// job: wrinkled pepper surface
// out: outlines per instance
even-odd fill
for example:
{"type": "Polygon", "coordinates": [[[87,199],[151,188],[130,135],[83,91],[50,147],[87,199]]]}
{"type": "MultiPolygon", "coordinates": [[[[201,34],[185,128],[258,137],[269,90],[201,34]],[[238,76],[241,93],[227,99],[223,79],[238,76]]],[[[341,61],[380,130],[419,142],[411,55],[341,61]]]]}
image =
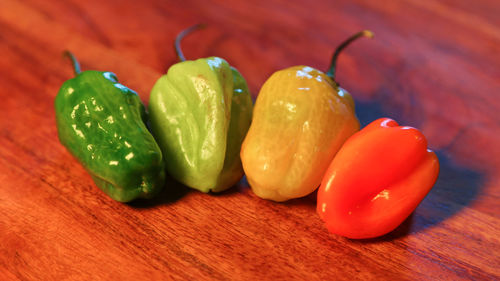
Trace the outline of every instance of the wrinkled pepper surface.
{"type": "Polygon", "coordinates": [[[96,185],[109,196],[118,201],[127,202],[137,198],[151,198],[160,191],[164,184],[165,174],[161,150],[145,125],[147,118],[145,108],[137,94],[132,90],[119,83],[116,76],[112,72],[90,71],[80,72],[78,63],[71,53],[67,53],[72,59],[76,77],[65,82],[60,89],[55,101],[55,109],[59,140],[79,161],[91,175],[96,185]]]}
{"type": "Polygon", "coordinates": [[[392,231],[408,217],[431,189],[437,179],[439,171],[439,163],[435,153],[428,149],[425,136],[417,129],[405,126],[399,126],[393,119],[383,118],[373,122],[347,140],[335,157],[328,169],[318,191],[317,212],[326,223],[327,228],[330,232],[354,239],[376,237],[392,231]]]}
{"type": "Polygon", "coordinates": [[[334,156],[345,140],[359,129],[359,122],[355,114],[354,101],[348,92],[340,87],[334,80],[335,63],[338,55],[343,48],[360,36],[371,36],[369,32],[365,31],[350,38],[338,47],[334,54],[328,74],[307,66],[295,66],[274,73],[264,84],[256,100],[252,123],[242,146],[241,157],[247,179],[254,193],[261,198],[277,201],[283,201],[308,195],[320,185],[323,175],[334,156]]]}
{"type": "MultiPolygon", "coordinates": [[[[239,155],[240,148],[251,121],[253,105],[246,82],[239,72],[228,64],[224,59],[217,57],[202,58],[192,61],[184,59],[180,48],[176,43],[178,56],[182,61],[170,67],[167,74],[158,79],[151,92],[149,106],[152,130],[165,156],[170,160],[166,162],[166,167],[169,174],[178,181],[192,188],[205,192],[217,192],[222,191],[236,184],[244,176],[239,155]]],[[[181,33],[177,38],[177,43],[188,33],[192,30],[201,26],[194,26],[181,33]]]]}

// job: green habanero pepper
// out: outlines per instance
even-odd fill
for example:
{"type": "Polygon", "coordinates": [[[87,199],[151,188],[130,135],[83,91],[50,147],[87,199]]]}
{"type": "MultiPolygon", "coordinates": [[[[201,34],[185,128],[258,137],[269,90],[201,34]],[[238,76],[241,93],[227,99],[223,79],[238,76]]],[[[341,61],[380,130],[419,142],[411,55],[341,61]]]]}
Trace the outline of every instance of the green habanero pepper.
{"type": "Polygon", "coordinates": [[[92,71],[81,72],[77,61],[71,53],[65,52],[71,58],[76,77],[66,81],[60,89],[55,101],[55,108],[58,133],[60,141],[79,161],[90,174],[98,187],[113,199],[122,202],[127,202],[137,198],[151,198],[161,190],[165,181],[165,173],[161,150],[146,127],[147,115],[144,106],[136,93],[118,82],[116,75],[110,72],[92,71]]]}
{"type": "Polygon", "coordinates": [[[246,81],[237,70],[229,65],[224,59],[217,57],[204,58],[193,61],[186,61],[180,48],[180,42],[184,36],[195,29],[199,29],[203,25],[195,25],[185,30],[178,35],[175,42],[175,48],[181,62],[170,67],[167,74],[158,79],[151,92],[149,106],[152,130],[166,158],[166,167],[169,174],[178,181],[192,188],[205,192],[219,192],[227,189],[236,184],[243,175],[243,171],[239,153],[243,140],[250,125],[252,114],[253,104],[246,81]]]}

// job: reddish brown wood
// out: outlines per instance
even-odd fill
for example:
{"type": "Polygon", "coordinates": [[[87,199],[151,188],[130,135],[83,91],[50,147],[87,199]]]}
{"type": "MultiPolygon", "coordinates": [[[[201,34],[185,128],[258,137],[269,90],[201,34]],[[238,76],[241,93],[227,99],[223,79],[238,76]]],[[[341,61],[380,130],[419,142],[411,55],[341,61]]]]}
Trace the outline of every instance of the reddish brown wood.
{"type": "Polygon", "coordinates": [[[500,6],[495,0],[467,1],[410,0],[402,1],[316,1],[312,4],[297,0],[233,1],[132,1],[1,0],[0,5],[0,172],[0,280],[156,280],[160,279],[217,280],[374,280],[494,280],[500,278],[499,206],[500,190],[500,55],[500,6]],[[360,40],[340,56],[337,79],[357,99],[357,111],[363,124],[383,115],[422,129],[440,158],[442,170],[437,184],[412,216],[394,232],[381,238],[367,241],[353,241],[329,234],[316,214],[314,195],[282,204],[261,200],[243,183],[231,191],[215,196],[187,190],[173,183],[157,200],[127,204],[114,202],[97,189],[85,171],[58,142],[53,109],[53,100],[61,84],[72,75],[68,62],[60,57],[65,48],[78,55],[84,69],[109,70],[115,72],[123,83],[138,91],[146,103],[155,80],[176,60],[171,40],[182,29],[196,22],[206,22],[209,28],[186,38],[183,44],[187,58],[221,55],[241,71],[248,81],[254,97],[267,77],[278,69],[299,64],[325,69],[334,46],[354,32],[367,27],[376,33],[375,40],[360,40]]]}

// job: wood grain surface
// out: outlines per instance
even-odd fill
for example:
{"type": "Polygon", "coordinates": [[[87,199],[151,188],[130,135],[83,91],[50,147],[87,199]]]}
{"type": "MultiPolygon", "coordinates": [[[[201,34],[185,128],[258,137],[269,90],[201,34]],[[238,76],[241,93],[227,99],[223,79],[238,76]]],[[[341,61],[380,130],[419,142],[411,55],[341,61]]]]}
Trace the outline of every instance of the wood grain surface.
{"type": "Polygon", "coordinates": [[[497,0],[312,1],[288,0],[225,1],[109,0],[0,0],[0,280],[460,280],[500,280],[500,16],[500,6],[497,0]],[[338,61],[338,82],[355,97],[358,115],[363,125],[379,117],[393,117],[402,124],[420,127],[438,154],[441,164],[441,173],[435,186],[411,217],[393,232],[381,238],[357,241],[329,234],[315,211],[315,194],[285,203],[275,203],[257,198],[244,182],[220,195],[202,194],[169,181],[166,190],[157,199],[124,204],[113,201],[99,190],[85,171],[58,141],[53,106],[55,95],[63,82],[72,77],[72,69],[60,54],[66,49],[74,51],[85,69],[114,71],[123,84],[137,91],[146,104],[154,82],[177,60],[171,46],[174,36],[184,28],[198,22],[207,23],[208,28],[186,38],[183,44],[188,59],[214,55],[224,57],[246,77],[254,98],[268,76],[279,69],[300,64],[326,69],[333,49],[341,40],[362,29],[371,29],[376,35],[374,40],[363,39],[347,49],[338,61]]]}

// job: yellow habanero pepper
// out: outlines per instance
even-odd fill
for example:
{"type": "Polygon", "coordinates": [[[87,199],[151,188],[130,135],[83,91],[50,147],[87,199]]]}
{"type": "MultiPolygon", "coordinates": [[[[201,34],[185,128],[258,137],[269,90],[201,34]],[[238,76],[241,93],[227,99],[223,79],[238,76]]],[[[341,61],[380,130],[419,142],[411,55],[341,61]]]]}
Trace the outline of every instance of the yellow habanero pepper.
{"type": "Polygon", "coordinates": [[[373,37],[371,31],[362,31],[349,38],[335,50],[329,70],[327,74],[307,66],[295,66],[276,72],[264,83],[255,103],[252,122],[241,149],[241,160],[249,183],[254,193],[261,198],[277,201],[283,201],[308,195],[318,187],[329,164],[346,139],[359,130],[360,124],[355,114],[354,101],[348,92],[340,87],[334,80],[336,62],[339,52],[357,38],[364,36],[373,37]]]}

